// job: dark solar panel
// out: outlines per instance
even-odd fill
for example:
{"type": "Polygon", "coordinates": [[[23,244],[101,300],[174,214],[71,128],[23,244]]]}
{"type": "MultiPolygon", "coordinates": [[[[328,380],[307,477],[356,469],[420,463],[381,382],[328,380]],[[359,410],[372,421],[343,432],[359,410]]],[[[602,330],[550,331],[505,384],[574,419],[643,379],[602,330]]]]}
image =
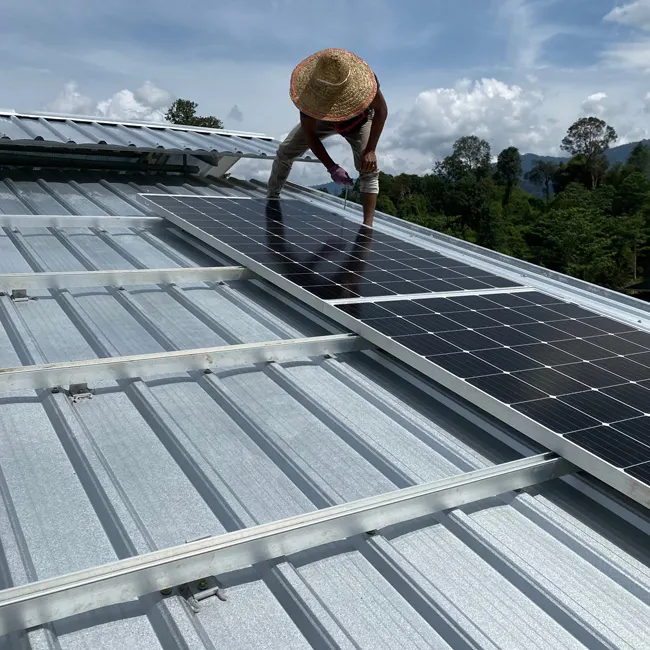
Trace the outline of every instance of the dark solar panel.
{"type": "Polygon", "coordinates": [[[359,322],[371,330],[356,327],[381,347],[412,362],[406,351],[421,357],[418,368],[435,379],[442,368],[464,382],[464,394],[489,409],[491,403],[520,414],[519,427],[526,434],[526,420],[560,436],[576,450],[584,451],[650,487],[650,334],[536,290],[495,293],[495,288],[523,287],[463,263],[371,229],[356,226],[349,221],[299,201],[273,202],[217,198],[158,196],[149,200],[321,299],[336,301],[350,297],[354,302],[326,307],[354,329],[359,322]],[[403,299],[403,294],[443,292],[460,292],[456,296],[403,299]],[[462,293],[465,289],[490,289],[482,295],[462,293]],[[380,296],[380,302],[358,302],[380,296]]]}
{"type": "MultiPolygon", "coordinates": [[[[643,481],[648,471],[641,463],[650,462],[650,391],[650,338],[635,328],[605,318],[571,303],[562,302],[538,292],[531,291],[512,294],[471,295],[411,300],[397,299],[381,303],[381,309],[393,316],[382,318],[382,331],[390,329],[391,318],[403,329],[410,324],[424,331],[416,335],[393,337],[396,341],[466,381],[471,385],[615,466],[643,481]]],[[[367,326],[375,327],[375,319],[358,316],[367,326]]],[[[350,314],[351,305],[339,306],[350,314]]]]}
{"type": "Polygon", "coordinates": [[[431,251],[361,226],[321,208],[297,200],[231,199],[224,197],[177,196],[151,195],[146,198],[158,206],[188,222],[320,298],[328,300],[449,292],[522,286],[514,282],[431,251]]]}

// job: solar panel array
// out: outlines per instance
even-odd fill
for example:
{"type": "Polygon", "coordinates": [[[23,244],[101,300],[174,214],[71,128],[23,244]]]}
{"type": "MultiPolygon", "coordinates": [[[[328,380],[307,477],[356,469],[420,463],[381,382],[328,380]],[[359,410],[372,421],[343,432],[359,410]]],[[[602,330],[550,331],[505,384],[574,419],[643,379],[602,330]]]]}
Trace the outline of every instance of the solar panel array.
{"type": "MultiPolygon", "coordinates": [[[[472,395],[488,395],[500,408],[525,416],[520,422],[532,421],[588,455],[568,454],[575,463],[596,457],[632,480],[650,487],[650,333],[567,302],[489,274],[475,267],[350,222],[299,201],[265,201],[194,197],[143,195],[179,225],[195,226],[214,245],[228,254],[228,247],[237,251],[244,265],[247,259],[262,264],[273,280],[275,273],[320,299],[330,301],[325,312],[400,357],[400,349],[418,357],[418,368],[438,380],[442,369],[474,391],[472,395]],[[469,280],[482,281],[488,294],[462,293],[472,286],[469,280]],[[501,280],[518,289],[498,291],[501,280]],[[377,294],[382,300],[369,301],[360,298],[377,294]],[[453,290],[433,283],[454,283],[453,290]],[[360,300],[344,303],[338,301],[355,297],[360,300]],[[432,277],[427,288],[424,275],[432,277]],[[442,298],[435,291],[448,293],[442,298]]],[[[621,482],[607,469],[598,475],[620,487],[621,482]]]]}
{"type": "Polygon", "coordinates": [[[269,201],[262,199],[235,199],[189,196],[149,196],[159,206],[199,227],[235,249],[320,298],[330,300],[498,288],[520,286],[516,283],[450,258],[444,255],[355,224],[349,220],[297,200],[269,201]]]}
{"type": "Polygon", "coordinates": [[[650,481],[650,334],[539,292],[479,295],[342,305],[338,308],[402,345],[567,439],[641,479],[650,481]]]}

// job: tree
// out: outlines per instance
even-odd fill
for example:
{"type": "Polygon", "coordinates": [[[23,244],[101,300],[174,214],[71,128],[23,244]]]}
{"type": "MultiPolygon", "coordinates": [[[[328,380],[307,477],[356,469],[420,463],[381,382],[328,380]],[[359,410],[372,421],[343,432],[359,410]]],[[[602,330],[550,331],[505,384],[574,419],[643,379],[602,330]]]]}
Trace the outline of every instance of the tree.
{"type": "Polygon", "coordinates": [[[395,206],[393,202],[390,197],[383,194],[379,194],[377,202],[377,210],[384,213],[394,216],[398,214],[395,206]]]}
{"type": "Polygon", "coordinates": [[[470,175],[466,175],[450,185],[445,197],[445,203],[443,207],[443,212],[448,215],[452,215],[459,218],[463,227],[476,231],[481,220],[486,205],[489,199],[489,188],[482,182],[478,181],[470,175]]]}
{"type": "Polygon", "coordinates": [[[461,137],[453,144],[453,153],[436,166],[436,172],[452,180],[459,180],[464,174],[470,174],[477,178],[484,178],[490,175],[491,149],[489,143],[474,135],[461,137]]]}
{"type": "Polygon", "coordinates": [[[397,213],[399,217],[411,221],[418,222],[428,216],[428,206],[425,197],[420,194],[407,197],[397,204],[397,213]]]}
{"type": "Polygon", "coordinates": [[[503,222],[502,207],[496,202],[492,204],[487,203],[482,206],[477,219],[477,243],[481,246],[495,250],[500,250],[502,244],[503,234],[503,222]]]}
{"type": "Polygon", "coordinates": [[[566,273],[580,279],[610,287],[616,284],[617,271],[613,256],[612,240],[607,231],[607,223],[604,217],[587,209],[574,207],[567,209],[551,209],[548,213],[541,215],[533,231],[535,238],[537,263],[551,269],[566,273]]]}
{"type": "Polygon", "coordinates": [[[503,199],[503,203],[504,207],[508,205],[511,198],[513,187],[518,186],[522,175],[522,164],[520,152],[516,147],[508,147],[499,154],[497,162],[495,180],[501,184],[505,185],[506,188],[503,199]]]}
{"type": "Polygon", "coordinates": [[[595,189],[607,168],[608,164],[604,156],[605,152],[618,137],[614,128],[608,125],[601,119],[594,117],[585,117],[578,120],[568,129],[567,134],[562,141],[561,148],[574,156],[583,155],[589,172],[591,181],[591,189],[595,189]]]}
{"type": "Polygon", "coordinates": [[[611,235],[619,271],[615,284],[617,288],[622,288],[637,280],[638,276],[638,257],[647,251],[645,245],[648,239],[648,231],[645,218],[642,212],[618,217],[610,222],[611,235]]]}
{"type": "Polygon", "coordinates": [[[650,176],[650,147],[643,142],[639,142],[631,152],[627,162],[628,167],[634,172],[638,172],[646,176],[650,176]]]}
{"type": "Polygon", "coordinates": [[[553,190],[556,196],[565,190],[571,183],[578,183],[582,185],[586,188],[591,188],[592,182],[591,172],[588,170],[586,157],[580,154],[569,159],[566,163],[562,162],[559,164],[552,180],[553,190]]]}
{"type": "Polygon", "coordinates": [[[525,174],[525,178],[531,182],[544,188],[544,195],[547,202],[550,200],[551,186],[558,169],[558,165],[555,162],[536,159],[533,163],[532,169],[525,174]]]}
{"type": "Polygon", "coordinates": [[[638,213],[644,214],[648,212],[650,207],[650,181],[642,172],[636,172],[630,173],[616,190],[616,195],[614,201],[614,210],[617,215],[634,215],[638,213]]]}
{"type": "Polygon", "coordinates": [[[218,129],[223,129],[223,124],[221,120],[213,116],[197,116],[196,111],[198,104],[189,100],[181,99],[177,99],[169,108],[165,117],[171,123],[189,126],[195,126],[218,129]]]}

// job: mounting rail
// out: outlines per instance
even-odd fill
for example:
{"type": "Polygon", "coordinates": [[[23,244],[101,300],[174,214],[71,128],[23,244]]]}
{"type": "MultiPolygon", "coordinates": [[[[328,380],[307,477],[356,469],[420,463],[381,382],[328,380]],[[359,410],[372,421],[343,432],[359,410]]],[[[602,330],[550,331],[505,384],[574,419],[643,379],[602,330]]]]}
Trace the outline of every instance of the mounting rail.
{"type": "Polygon", "coordinates": [[[275,361],[280,362],[315,356],[332,355],[372,348],[371,344],[355,334],[340,334],[315,337],[205,348],[57,363],[8,368],[0,368],[0,391],[50,388],[75,384],[89,385],[100,381],[124,379],[187,371],[206,370],[217,367],[242,365],[275,361]]]}
{"type": "Polygon", "coordinates": [[[263,561],[282,557],[366,532],[380,530],[393,525],[563,476],[576,470],[568,461],[550,454],[543,454],[471,472],[419,486],[411,487],[266,524],[205,539],[51,579],[0,591],[0,635],[30,628],[74,615],[123,602],[174,586],[244,568],[263,561]]]}
{"type": "Polygon", "coordinates": [[[199,267],[183,268],[116,270],[30,273],[0,274],[0,287],[7,289],[60,289],[76,287],[95,287],[158,284],[174,284],[198,282],[224,282],[256,278],[254,273],[242,266],[229,266],[227,267],[199,267]]]}

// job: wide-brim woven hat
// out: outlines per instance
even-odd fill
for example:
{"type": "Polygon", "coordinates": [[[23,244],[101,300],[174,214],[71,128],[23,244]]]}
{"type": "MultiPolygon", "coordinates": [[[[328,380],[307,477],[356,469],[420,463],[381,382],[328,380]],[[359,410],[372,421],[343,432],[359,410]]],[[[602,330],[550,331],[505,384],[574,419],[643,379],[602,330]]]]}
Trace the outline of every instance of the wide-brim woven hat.
{"type": "Polygon", "coordinates": [[[347,120],[360,114],[373,102],[377,92],[377,80],[370,66],[358,56],[344,49],[330,48],[315,53],[302,61],[291,74],[290,98],[300,111],[318,120],[337,122],[347,120]]]}

